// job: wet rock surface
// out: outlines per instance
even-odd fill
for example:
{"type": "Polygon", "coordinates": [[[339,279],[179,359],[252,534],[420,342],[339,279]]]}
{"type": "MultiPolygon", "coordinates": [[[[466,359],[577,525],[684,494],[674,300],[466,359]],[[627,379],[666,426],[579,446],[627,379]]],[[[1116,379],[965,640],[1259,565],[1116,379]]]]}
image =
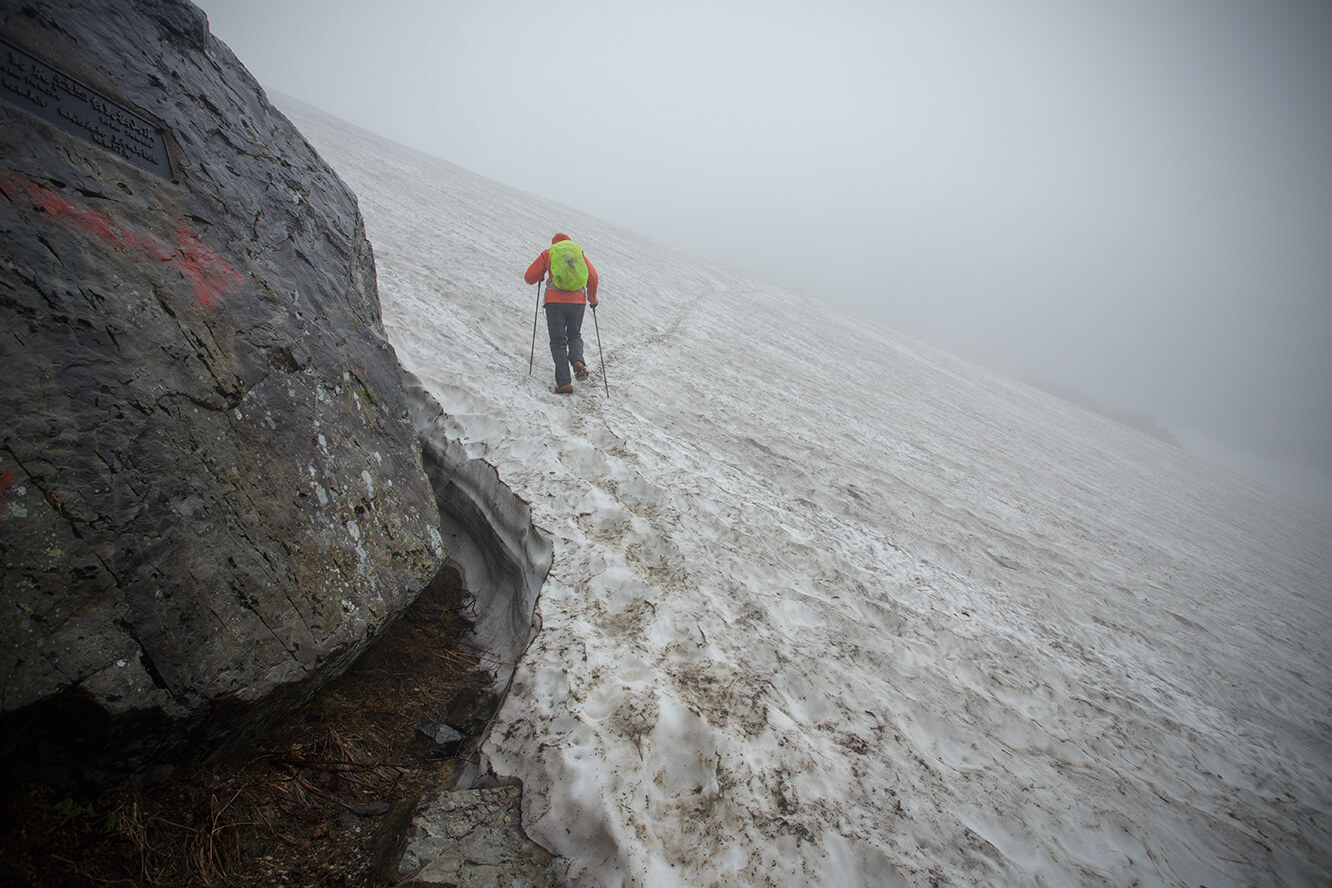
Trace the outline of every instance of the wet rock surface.
{"type": "MultiPolygon", "coordinates": [[[[0,98],[0,362],[7,376],[0,394],[0,607],[0,748],[10,763],[54,747],[121,770],[191,747],[240,744],[354,660],[379,630],[416,597],[444,560],[438,514],[410,420],[396,357],[382,330],[372,254],[354,197],[208,29],[204,14],[186,2],[0,2],[0,35],[10,45],[162,128],[173,179],[136,166],[94,141],[63,130],[0,98]]],[[[35,90],[68,90],[34,70],[35,90]]]]}

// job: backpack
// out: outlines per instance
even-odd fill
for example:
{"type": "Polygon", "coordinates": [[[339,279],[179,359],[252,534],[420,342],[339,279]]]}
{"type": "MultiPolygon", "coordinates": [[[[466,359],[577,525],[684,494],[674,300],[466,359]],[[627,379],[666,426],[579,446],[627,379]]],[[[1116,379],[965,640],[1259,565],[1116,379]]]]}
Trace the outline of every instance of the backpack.
{"type": "Polygon", "coordinates": [[[587,265],[581,248],[571,240],[565,240],[551,245],[549,249],[551,284],[556,289],[571,291],[581,290],[587,285],[588,279],[587,265]]]}

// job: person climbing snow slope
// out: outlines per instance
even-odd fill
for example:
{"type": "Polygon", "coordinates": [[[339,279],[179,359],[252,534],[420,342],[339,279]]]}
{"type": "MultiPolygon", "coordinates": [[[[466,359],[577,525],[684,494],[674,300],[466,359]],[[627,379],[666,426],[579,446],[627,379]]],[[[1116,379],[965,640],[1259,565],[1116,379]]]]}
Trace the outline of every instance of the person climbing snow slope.
{"type": "Polygon", "coordinates": [[[586,259],[581,248],[564,233],[557,233],[552,238],[550,247],[542,251],[525,272],[525,281],[530,285],[546,281],[544,304],[555,371],[555,393],[570,394],[573,390],[571,374],[582,381],[588,377],[581,334],[581,327],[587,304],[597,307],[598,275],[592,263],[586,259]]]}

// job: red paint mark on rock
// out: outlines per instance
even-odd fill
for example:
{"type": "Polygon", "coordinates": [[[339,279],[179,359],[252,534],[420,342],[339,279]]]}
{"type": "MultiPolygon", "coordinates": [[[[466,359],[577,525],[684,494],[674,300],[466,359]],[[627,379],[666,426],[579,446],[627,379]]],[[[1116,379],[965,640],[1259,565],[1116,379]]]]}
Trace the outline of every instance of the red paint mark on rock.
{"type": "Polygon", "coordinates": [[[178,244],[177,263],[183,273],[194,281],[196,296],[201,305],[207,308],[216,300],[224,297],[227,292],[242,283],[242,278],[227,261],[214,251],[193,232],[178,222],[176,231],[178,244]]]}
{"type": "Polygon", "coordinates": [[[76,203],[47,185],[35,182],[10,170],[0,170],[0,189],[12,202],[21,197],[27,200],[35,210],[42,211],[60,223],[116,247],[138,252],[151,259],[172,264],[194,284],[195,297],[203,308],[208,308],[244,282],[242,276],[220,255],[205,243],[196,233],[180,222],[176,223],[176,245],[168,244],[149,233],[129,228],[90,208],[76,203]]]}

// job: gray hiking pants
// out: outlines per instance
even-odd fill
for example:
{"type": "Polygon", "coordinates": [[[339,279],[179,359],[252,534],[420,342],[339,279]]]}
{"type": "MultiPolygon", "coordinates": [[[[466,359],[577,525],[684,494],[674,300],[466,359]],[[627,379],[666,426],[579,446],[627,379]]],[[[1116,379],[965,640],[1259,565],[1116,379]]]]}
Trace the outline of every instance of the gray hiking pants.
{"type": "Polygon", "coordinates": [[[581,336],[581,328],[586,308],[584,304],[551,302],[544,305],[549,333],[551,351],[555,366],[556,386],[571,384],[571,362],[584,362],[584,348],[581,336]]]}

